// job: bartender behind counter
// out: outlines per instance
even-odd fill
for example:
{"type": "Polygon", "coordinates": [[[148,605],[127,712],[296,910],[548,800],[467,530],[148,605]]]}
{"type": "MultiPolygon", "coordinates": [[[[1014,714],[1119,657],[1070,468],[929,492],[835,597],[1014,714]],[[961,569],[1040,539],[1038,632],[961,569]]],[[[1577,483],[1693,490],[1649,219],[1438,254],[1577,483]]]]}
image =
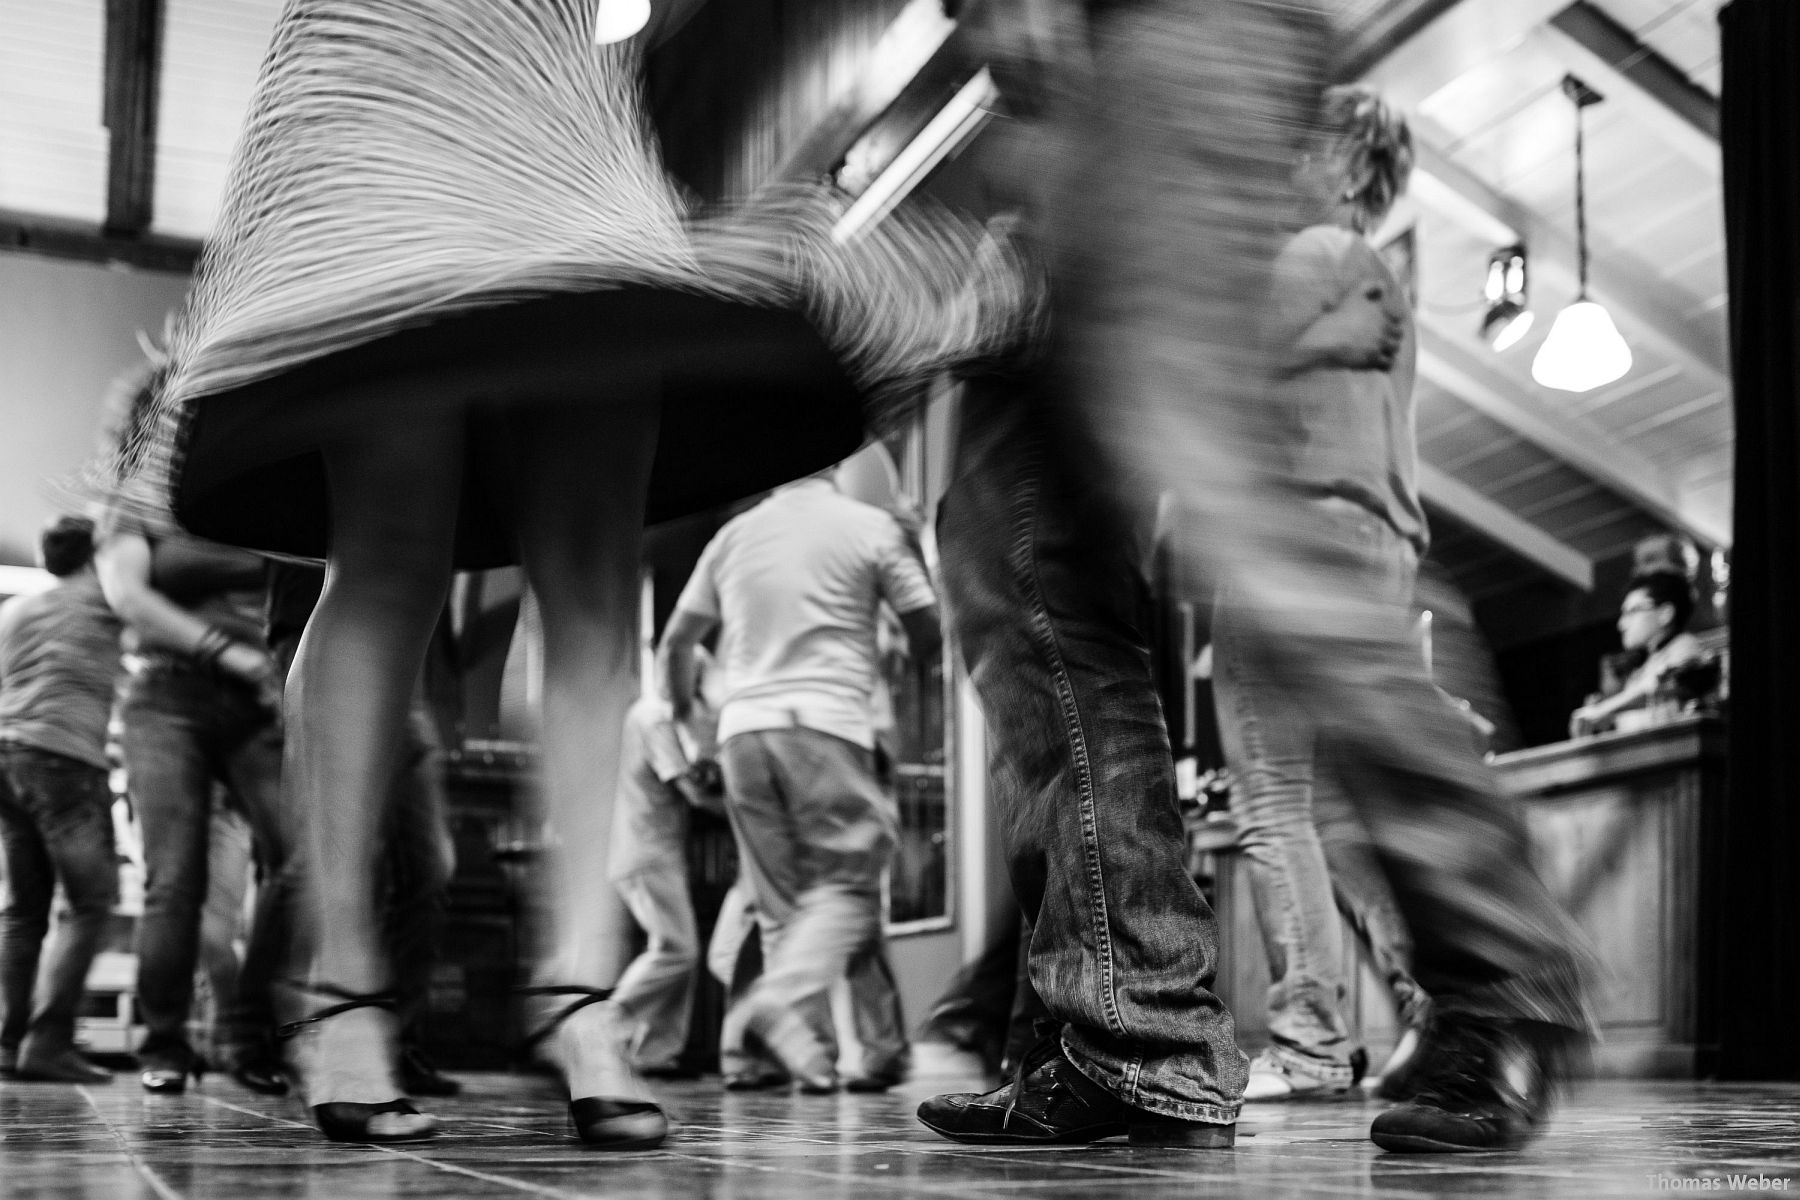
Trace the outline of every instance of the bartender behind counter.
{"type": "Polygon", "coordinates": [[[1592,700],[1571,715],[1570,734],[1577,737],[1639,723],[1627,714],[1645,712],[1668,683],[1672,685],[1676,673],[1707,658],[1703,645],[1685,630],[1694,610],[1694,595],[1685,576],[1671,571],[1652,571],[1634,577],[1623,601],[1617,625],[1626,654],[1643,658],[1616,693],[1592,700]]]}

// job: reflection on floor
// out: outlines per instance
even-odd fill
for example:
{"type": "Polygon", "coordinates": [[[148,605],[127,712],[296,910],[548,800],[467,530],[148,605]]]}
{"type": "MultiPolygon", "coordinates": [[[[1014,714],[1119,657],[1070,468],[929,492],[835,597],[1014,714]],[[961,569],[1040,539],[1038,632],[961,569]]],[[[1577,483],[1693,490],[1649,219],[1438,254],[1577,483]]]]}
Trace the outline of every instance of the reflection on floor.
{"type": "Polygon", "coordinates": [[[1377,1104],[1363,1101],[1258,1107],[1246,1113],[1235,1152],[1137,1150],[1122,1143],[1058,1150],[975,1149],[941,1141],[912,1120],[917,1101],[944,1085],[920,1083],[884,1096],[723,1095],[713,1081],[673,1085],[663,1093],[681,1120],[678,1134],[659,1152],[598,1154],[571,1140],[548,1079],[495,1074],[469,1077],[466,1096],[434,1105],[447,1130],[432,1143],[390,1148],[335,1146],[319,1140],[297,1100],[264,1100],[221,1080],[181,1097],[148,1098],[129,1075],[99,1087],[0,1083],[0,1196],[52,1200],[212,1200],[519,1197],[716,1198],[720,1200],[873,1200],[909,1196],[1034,1200],[1191,1200],[1196,1197],[1592,1197],[1738,1189],[1800,1192],[1800,1085],[1738,1086],[1659,1083],[1595,1083],[1582,1088],[1540,1141],[1521,1153],[1441,1157],[1383,1155],[1365,1137],[1377,1104]]]}

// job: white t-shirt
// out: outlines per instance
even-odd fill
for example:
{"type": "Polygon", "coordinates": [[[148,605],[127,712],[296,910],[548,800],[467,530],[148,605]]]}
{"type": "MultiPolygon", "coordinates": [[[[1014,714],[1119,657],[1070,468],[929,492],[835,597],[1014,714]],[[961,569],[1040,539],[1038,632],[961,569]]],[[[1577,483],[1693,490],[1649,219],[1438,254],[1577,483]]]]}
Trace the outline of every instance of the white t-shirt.
{"type": "Polygon", "coordinates": [[[608,876],[617,881],[644,870],[661,869],[682,863],[688,828],[687,801],[672,784],[691,764],[680,743],[670,705],[660,699],[642,698],[632,705],[625,720],[619,781],[608,848],[608,876]]]}
{"type": "Polygon", "coordinates": [[[871,698],[878,676],[876,633],[878,606],[884,600],[899,614],[933,606],[936,597],[898,522],[887,512],[844,496],[825,480],[809,480],[785,488],[727,524],[706,547],[676,607],[720,622],[722,629],[717,661],[723,669],[725,696],[720,712],[719,740],[758,730],[804,727],[872,748],[871,698]]]}

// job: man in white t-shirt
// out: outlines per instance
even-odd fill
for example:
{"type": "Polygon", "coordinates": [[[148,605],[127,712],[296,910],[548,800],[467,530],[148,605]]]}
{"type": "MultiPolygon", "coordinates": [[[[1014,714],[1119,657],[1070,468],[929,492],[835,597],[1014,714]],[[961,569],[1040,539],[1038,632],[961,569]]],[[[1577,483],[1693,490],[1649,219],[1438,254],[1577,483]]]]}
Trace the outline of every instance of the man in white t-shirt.
{"type": "Polygon", "coordinates": [[[875,777],[871,701],[878,679],[877,624],[883,601],[898,614],[914,654],[931,654],[941,645],[936,599],[917,551],[894,515],[841,495],[829,478],[819,474],[786,487],[724,526],[704,551],[665,631],[661,663],[665,688],[678,719],[691,701],[689,660],[696,646],[716,629],[725,689],[718,728],[730,815],[764,940],[765,972],[736,1012],[746,1029],[778,1057],[803,1091],[828,1091],[835,1086],[834,1063],[806,1015],[853,962],[879,950],[880,879],[895,845],[897,815],[875,777]]]}

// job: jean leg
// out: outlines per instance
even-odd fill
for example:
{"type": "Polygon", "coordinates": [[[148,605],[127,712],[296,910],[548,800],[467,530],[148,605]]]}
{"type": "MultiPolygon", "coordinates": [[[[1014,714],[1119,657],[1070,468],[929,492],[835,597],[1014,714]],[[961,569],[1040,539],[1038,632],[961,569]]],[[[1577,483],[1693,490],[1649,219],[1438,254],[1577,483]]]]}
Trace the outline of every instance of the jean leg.
{"type": "Polygon", "coordinates": [[[117,867],[111,815],[111,796],[104,770],[54,754],[33,754],[19,773],[69,908],[49,945],[41,968],[35,1004],[22,1054],[43,1059],[73,1047],[76,1020],[89,969],[101,942],[117,893],[117,867]]]}
{"type": "Polygon", "coordinates": [[[146,874],[144,907],[137,934],[138,974],[137,995],[148,1033],[137,1054],[144,1067],[188,1068],[193,1054],[187,1031],[198,952],[200,914],[207,888],[210,799],[213,777],[205,745],[208,729],[204,706],[194,695],[198,683],[153,668],[130,676],[124,699],[122,745],[132,799],[142,831],[146,874]]]}
{"type": "Polygon", "coordinates": [[[676,1066],[686,1046],[690,1028],[699,956],[698,928],[689,893],[687,873],[674,863],[665,870],[638,871],[614,883],[648,940],[644,951],[627,967],[613,991],[613,1001],[634,1028],[629,1053],[636,1066],[656,1068],[676,1066]]]}
{"type": "Polygon", "coordinates": [[[54,866],[43,836],[19,797],[13,764],[24,756],[15,750],[0,749],[0,846],[5,852],[5,907],[0,909],[0,1051],[16,1052],[27,1033],[31,1018],[33,993],[43,944],[48,928],[55,883],[54,866]]]}
{"type": "Polygon", "coordinates": [[[948,621],[987,716],[992,794],[1000,816],[1013,887],[1030,927],[1030,977],[1050,1015],[1062,1023],[1065,1050],[1094,1081],[1130,1104],[1175,1117],[1219,1123],[1234,1121],[1247,1074],[1230,1015],[1211,991],[1218,945],[1215,920],[1184,866],[1184,832],[1176,802],[1173,764],[1143,625],[1144,590],[1125,525],[1083,482],[1091,476],[1063,457],[1023,381],[996,381],[973,388],[963,407],[955,482],[940,509],[939,537],[948,621]]]}
{"type": "Polygon", "coordinates": [[[275,984],[284,974],[295,974],[295,906],[298,902],[298,863],[293,854],[298,827],[282,807],[281,774],[284,740],[280,724],[249,703],[249,696],[231,695],[239,737],[225,760],[224,773],[231,797],[248,823],[261,880],[252,909],[237,991],[229,1007],[228,1036],[238,1048],[259,1046],[272,1037],[276,1025],[275,984]]]}
{"type": "Polygon", "coordinates": [[[1214,625],[1214,684],[1225,754],[1238,783],[1231,800],[1269,969],[1268,1017],[1274,1052],[1291,1072],[1325,1083],[1349,1084],[1350,1035],[1342,1011],[1348,993],[1341,931],[1326,860],[1313,817],[1315,730],[1307,713],[1272,680],[1262,666],[1254,642],[1238,628],[1229,598],[1220,604],[1214,625]]]}
{"type": "Polygon", "coordinates": [[[1327,737],[1315,755],[1314,819],[1327,864],[1338,909],[1367,949],[1372,962],[1389,989],[1403,1024],[1412,1028],[1424,1024],[1430,1000],[1414,978],[1412,936],[1375,853],[1375,849],[1349,796],[1354,784],[1347,780],[1327,737]]]}

